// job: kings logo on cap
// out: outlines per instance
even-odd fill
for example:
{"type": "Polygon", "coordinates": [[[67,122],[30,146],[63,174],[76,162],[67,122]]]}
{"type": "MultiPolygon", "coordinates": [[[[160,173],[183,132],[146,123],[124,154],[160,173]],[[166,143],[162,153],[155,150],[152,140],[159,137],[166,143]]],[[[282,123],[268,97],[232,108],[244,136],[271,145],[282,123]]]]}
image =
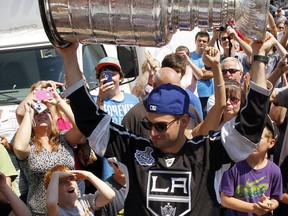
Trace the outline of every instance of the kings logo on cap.
{"type": "Polygon", "coordinates": [[[156,112],[157,108],[158,107],[154,105],[150,105],[150,110],[156,112]]]}
{"type": "Polygon", "coordinates": [[[170,114],[175,115],[188,113],[189,105],[189,101],[190,103],[189,97],[186,91],[182,88],[178,86],[170,84],[163,84],[156,88],[152,90],[152,91],[149,95],[146,106],[147,111],[149,112],[153,112],[161,114],[170,114]]]}

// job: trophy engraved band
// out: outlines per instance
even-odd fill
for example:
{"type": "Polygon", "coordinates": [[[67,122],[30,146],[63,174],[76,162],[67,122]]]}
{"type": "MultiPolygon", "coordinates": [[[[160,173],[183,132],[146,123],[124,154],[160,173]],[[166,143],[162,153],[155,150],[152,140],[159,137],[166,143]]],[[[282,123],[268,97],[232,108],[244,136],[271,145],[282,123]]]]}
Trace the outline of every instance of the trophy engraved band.
{"type": "Polygon", "coordinates": [[[200,28],[217,27],[223,26],[233,20],[237,28],[246,38],[254,40],[261,40],[265,37],[267,19],[270,0],[152,0],[56,0],[39,0],[40,11],[43,25],[47,35],[52,44],[59,47],[64,47],[76,41],[83,43],[99,43],[119,45],[131,45],[159,47],[169,43],[173,34],[179,29],[188,31],[193,30],[196,25],[200,28]]]}

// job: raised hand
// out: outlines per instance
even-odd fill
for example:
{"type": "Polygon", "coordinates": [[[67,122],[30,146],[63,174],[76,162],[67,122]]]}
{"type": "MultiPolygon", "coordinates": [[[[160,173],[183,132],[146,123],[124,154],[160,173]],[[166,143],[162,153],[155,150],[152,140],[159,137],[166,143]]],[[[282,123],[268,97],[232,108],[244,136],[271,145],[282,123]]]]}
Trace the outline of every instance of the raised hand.
{"type": "Polygon", "coordinates": [[[268,53],[276,43],[277,42],[275,38],[271,33],[267,32],[265,37],[263,41],[254,41],[251,43],[252,51],[253,49],[253,54],[258,55],[267,55],[268,53]]]}
{"type": "Polygon", "coordinates": [[[177,53],[175,54],[179,55],[184,56],[186,60],[187,61],[191,60],[190,59],[188,55],[187,55],[185,51],[177,51],[177,53]]]}
{"type": "Polygon", "coordinates": [[[280,68],[282,73],[285,74],[283,73],[288,72],[288,61],[287,63],[288,59],[288,52],[285,57],[284,55],[280,60],[277,65],[278,68],[280,68]]]}
{"type": "Polygon", "coordinates": [[[207,66],[211,66],[212,68],[212,66],[220,63],[220,53],[218,49],[213,47],[207,47],[204,49],[204,53],[202,59],[204,63],[207,66]]]}
{"type": "Polygon", "coordinates": [[[220,33],[219,27],[212,27],[213,34],[213,38],[214,37],[218,38],[220,33]]]}
{"type": "Polygon", "coordinates": [[[237,36],[237,33],[235,29],[229,26],[227,28],[227,32],[229,36],[232,36],[232,38],[237,36]]]}
{"type": "Polygon", "coordinates": [[[66,171],[69,173],[75,176],[78,182],[79,181],[84,180],[88,178],[88,176],[90,173],[90,172],[82,170],[73,170],[69,171],[66,171]]]}
{"type": "Polygon", "coordinates": [[[10,149],[10,147],[8,141],[5,136],[0,135],[0,142],[6,149],[10,149]]]}
{"type": "Polygon", "coordinates": [[[31,114],[30,115],[30,116],[34,116],[35,111],[33,107],[33,105],[36,103],[32,102],[30,103],[28,103],[24,105],[25,111],[31,114]]]}
{"type": "Polygon", "coordinates": [[[55,50],[63,57],[69,56],[70,55],[76,53],[76,51],[79,45],[79,43],[71,43],[68,47],[62,48],[54,47],[55,50]]]}
{"type": "Polygon", "coordinates": [[[98,97],[104,100],[108,95],[109,90],[114,88],[115,86],[114,82],[113,81],[105,83],[106,82],[103,82],[107,80],[107,76],[106,78],[101,78],[99,84],[100,82],[99,91],[98,97]]]}
{"type": "Polygon", "coordinates": [[[150,64],[151,67],[157,66],[155,65],[154,64],[154,60],[150,52],[148,51],[146,51],[145,54],[145,56],[147,60],[148,64],[150,64]]]}

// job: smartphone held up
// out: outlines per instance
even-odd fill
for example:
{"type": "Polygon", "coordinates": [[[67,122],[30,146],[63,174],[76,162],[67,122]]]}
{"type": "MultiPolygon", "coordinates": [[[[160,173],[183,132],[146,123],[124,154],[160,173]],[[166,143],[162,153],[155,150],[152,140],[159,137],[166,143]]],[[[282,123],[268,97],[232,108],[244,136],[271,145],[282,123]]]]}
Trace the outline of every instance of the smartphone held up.
{"type": "Polygon", "coordinates": [[[47,89],[42,89],[34,92],[34,97],[37,101],[48,100],[52,99],[53,97],[53,92],[51,90],[47,89]]]}
{"type": "Polygon", "coordinates": [[[109,82],[112,82],[112,74],[113,76],[112,71],[103,71],[102,74],[102,79],[106,78],[107,79],[103,81],[103,84],[105,84],[109,82]]]}

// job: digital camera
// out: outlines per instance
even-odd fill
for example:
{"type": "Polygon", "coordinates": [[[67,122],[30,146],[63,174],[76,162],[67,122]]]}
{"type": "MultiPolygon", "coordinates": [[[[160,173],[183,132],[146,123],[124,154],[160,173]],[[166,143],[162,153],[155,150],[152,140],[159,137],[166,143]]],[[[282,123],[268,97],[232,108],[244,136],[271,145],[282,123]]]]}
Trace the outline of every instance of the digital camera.
{"type": "Polygon", "coordinates": [[[48,108],[47,107],[45,104],[44,104],[40,102],[38,102],[34,104],[33,107],[37,113],[41,113],[48,108]]]}

